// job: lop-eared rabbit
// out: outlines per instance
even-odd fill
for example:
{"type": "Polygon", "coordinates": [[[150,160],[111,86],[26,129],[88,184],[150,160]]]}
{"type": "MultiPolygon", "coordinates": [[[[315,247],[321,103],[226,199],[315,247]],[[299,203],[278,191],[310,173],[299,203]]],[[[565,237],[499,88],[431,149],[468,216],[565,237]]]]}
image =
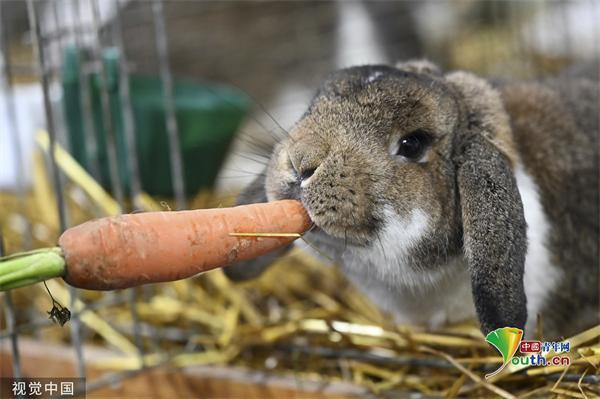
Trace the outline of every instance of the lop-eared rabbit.
{"type": "MultiPolygon", "coordinates": [[[[444,73],[427,61],[414,61],[391,66],[375,65],[354,67],[334,72],[322,85],[305,113],[285,139],[276,145],[265,170],[240,196],[238,203],[262,202],[288,198],[300,199],[315,225],[305,238],[320,251],[335,259],[350,280],[399,322],[435,328],[477,316],[483,333],[505,326],[524,328],[531,337],[538,313],[542,315],[545,336],[564,337],[599,323],[599,108],[599,79],[566,74],[553,80],[494,84],[473,74],[463,71],[444,73]]],[[[235,280],[257,277],[281,252],[225,269],[226,275],[235,280]]]]}

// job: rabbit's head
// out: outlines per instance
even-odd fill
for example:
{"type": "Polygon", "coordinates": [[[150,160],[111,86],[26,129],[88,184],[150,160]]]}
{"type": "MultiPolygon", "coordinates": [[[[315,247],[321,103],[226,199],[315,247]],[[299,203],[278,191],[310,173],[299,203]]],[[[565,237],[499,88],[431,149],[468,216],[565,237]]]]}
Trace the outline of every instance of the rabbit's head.
{"type": "Polygon", "coordinates": [[[377,245],[380,235],[393,224],[399,232],[406,230],[393,245],[403,249],[404,263],[416,273],[435,274],[455,257],[464,256],[468,265],[475,305],[484,332],[506,326],[523,328],[526,318],[526,302],[523,286],[523,270],[526,251],[526,228],[521,201],[512,170],[517,158],[512,144],[510,126],[499,95],[486,81],[468,73],[457,72],[444,75],[433,65],[421,62],[386,66],[366,66],[349,68],[334,73],[319,90],[307,111],[290,132],[289,137],[277,145],[267,168],[265,183],[268,200],[295,198],[302,201],[314,223],[317,234],[342,246],[366,248],[377,245]]]}

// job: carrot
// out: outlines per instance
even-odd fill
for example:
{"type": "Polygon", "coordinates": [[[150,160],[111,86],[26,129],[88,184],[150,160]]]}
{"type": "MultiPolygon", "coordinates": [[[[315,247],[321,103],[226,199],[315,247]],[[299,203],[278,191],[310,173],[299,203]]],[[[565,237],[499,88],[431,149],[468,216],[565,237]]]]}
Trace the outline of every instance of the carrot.
{"type": "MultiPolygon", "coordinates": [[[[284,200],[267,203],[247,205],[230,208],[169,212],[153,212],[124,215],[93,220],[66,230],[58,240],[66,265],[66,270],[63,274],[64,281],[75,287],[98,290],[110,290],[132,287],[144,284],[178,280],[212,269],[225,266],[234,262],[254,258],[290,243],[309,228],[311,221],[299,201],[284,200]]],[[[7,278],[6,287],[13,288],[20,285],[7,278]]],[[[13,263],[12,270],[16,269],[15,262],[21,260],[13,256],[9,261],[13,263]]],[[[0,289],[2,289],[2,266],[0,262],[0,289]]],[[[29,256],[41,256],[37,252],[29,256]]],[[[30,275],[28,282],[33,281],[30,275]]]]}

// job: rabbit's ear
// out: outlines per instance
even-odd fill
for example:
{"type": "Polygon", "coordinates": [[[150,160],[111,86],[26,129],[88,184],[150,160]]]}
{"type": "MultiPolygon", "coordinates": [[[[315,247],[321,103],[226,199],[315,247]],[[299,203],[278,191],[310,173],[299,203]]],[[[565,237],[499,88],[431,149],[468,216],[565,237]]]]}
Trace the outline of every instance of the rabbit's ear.
{"type": "MultiPolygon", "coordinates": [[[[280,256],[286,253],[292,245],[288,245],[287,247],[274,251],[257,258],[239,262],[224,268],[223,271],[228,278],[234,281],[244,281],[258,277],[280,256]]],[[[242,205],[256,203],[262,203],[268,201],[265,190],[265,186],[266,170],[259,175],[245,188],[236,201],[236,205],[242,205]]]]}
{"type": "Polygon", "coordinates": [[[457,167],[457,180],[462,216],[464,252],[468,263],[476,311],[484,334],[497,328],[509,326],[523,329],[527,317],[526,302],[523,283],[524,265],[527,248],[526,225],[522,203],[511,165],[514,156],[510,139],[510,126],[499,95],[487,82],[473,75],[462,73],[447,75],[447,80],[455,86],[460,93],[468,121],[460,132],[455,136],[454,157],[457,167]]]}

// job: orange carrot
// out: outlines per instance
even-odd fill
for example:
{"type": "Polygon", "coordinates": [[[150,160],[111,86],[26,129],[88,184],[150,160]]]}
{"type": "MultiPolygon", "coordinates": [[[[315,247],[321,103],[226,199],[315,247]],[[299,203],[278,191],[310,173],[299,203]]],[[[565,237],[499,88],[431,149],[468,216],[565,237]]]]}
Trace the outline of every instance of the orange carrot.
{"type": "Polygon", "coordinates": [[[230,233],[304,233],[310,226],[310,219],[299,201],[284,200],[261,204],[254,204],[230,208],[169,212],[155,212],[132,214],[94,220],[66,230],[60,238],[59,243],[66,261],[65,282],[80,288],[107,290],[126,288],[145,284],[183,279],[208,270],[224,266],[237,261],[254,258],[288,244],[298,237],[236,236],[230,233]]]}

